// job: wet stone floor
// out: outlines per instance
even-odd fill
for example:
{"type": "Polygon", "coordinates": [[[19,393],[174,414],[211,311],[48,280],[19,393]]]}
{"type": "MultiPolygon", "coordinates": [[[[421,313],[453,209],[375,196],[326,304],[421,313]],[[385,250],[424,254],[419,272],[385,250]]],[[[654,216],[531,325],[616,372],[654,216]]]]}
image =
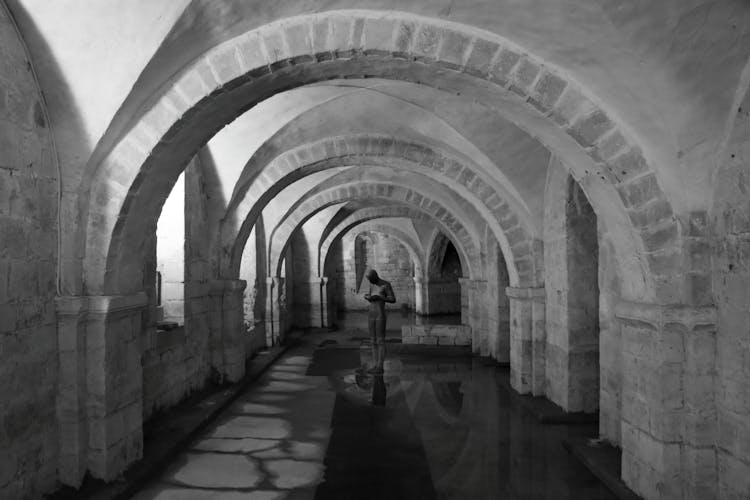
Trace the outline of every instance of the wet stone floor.
{"type": "Polygon", "coordinates": [[[542,425],[524,409],[508,386],[508,372],[485,360],[438,350],[413,352],[392,341],[384,376],[372,376],[362,369],[372,363],[369,343],[344,330],[338,333],[305,335],[299,345],[289,351],[246,392],[157,479],[134,497],[140,500],[153,499],[341,500],[460,499],[474,500],[491,499],[609,499],[615,497],[562,447],[561,439],[596,434],[596,429],[588,426],[542,425]]]}

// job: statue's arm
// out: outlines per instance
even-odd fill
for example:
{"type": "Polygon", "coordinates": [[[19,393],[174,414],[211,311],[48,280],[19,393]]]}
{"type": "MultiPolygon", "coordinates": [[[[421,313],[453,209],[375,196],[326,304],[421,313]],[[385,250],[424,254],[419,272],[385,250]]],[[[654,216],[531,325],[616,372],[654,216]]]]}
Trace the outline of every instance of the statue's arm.
{"type": "Polygon", "coordinates": [[[391,286],[390,283],[389,283],[384,286],[383,293],[383,300],[388,303],[394,303],[396,302],[396,298],[391,286]]]}

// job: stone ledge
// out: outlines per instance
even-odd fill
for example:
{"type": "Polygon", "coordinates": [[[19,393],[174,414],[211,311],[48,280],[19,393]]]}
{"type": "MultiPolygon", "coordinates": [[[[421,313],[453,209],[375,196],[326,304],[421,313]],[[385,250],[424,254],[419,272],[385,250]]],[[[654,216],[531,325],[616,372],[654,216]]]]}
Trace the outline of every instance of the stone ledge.
{"type": "Polygon", "coordinates": [[[471,345],[471,327],[467,325],[410,325],[402,326],[402,344],[412,344],[450,346],[460,346],[471,345]]]}
{"type": "Polygon", "coordinates": [[[620,500],[643,500],[624,483],[620,477],[621,463],[621,451],[613,446],[608,444],[583,438],[563,440],[563,446],[575,457],[615,495],[620,500]]]}
{"type": "Polygon", "coordinates": [[[295,340],[291,339],[285,345],[269,349],[267,353],[247,362],[246,375],[240,382],[226,386],[216,386],[205,390],[145,423],[143,427],[144,435],[143,458],[131,466],[123,475],[121,480],[108,483],[87,476],[81,488],[77,490],[70,487],[64,487],[46,498],[50,500],[82,500],[119,499],[130,498],[152,479],[158,476],[183,449],[228,407],[288,349],[295,345],[295,340]]]}

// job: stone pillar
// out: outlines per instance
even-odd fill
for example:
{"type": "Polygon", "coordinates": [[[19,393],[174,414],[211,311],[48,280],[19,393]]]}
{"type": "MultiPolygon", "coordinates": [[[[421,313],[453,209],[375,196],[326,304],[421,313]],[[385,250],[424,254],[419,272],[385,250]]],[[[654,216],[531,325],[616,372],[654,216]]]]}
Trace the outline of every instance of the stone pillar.
{"type": "Polygon", "coordinates": [[[58,329],[58,354],[59,368],[57,407],[57,415],[59,426],[59,457],[58,462],[59,480],[63,484],[79,488],[87,469],[88,436],[86,406],[87,395],[86,384],[86,317],[88,305],[87,297],[58,297],[56,301],[58,329]]]}
{"type": "Polygon", "coordinates": [[[309,281],[295,282],[295,298],[299,299],[304,296],[307,300],[301,303],[295,302],[294,307],[295,326],[302,327],[321,327],[324,322],[323,318],[324,314],[323,309],[327,301],[324,295],[325,290],[323,287],[322,277],[312,277],[309,281]],[[303,293],[299,293],[298,287],[304,287],[308,288],[303,293]]]}
{"type": "Polygon", "coordinates": [[[286,300],[285,295],[285,278],[279,277],[267,277],[267,283],[266,306],[266,342],[269,347],[281,344],[284,340],[285,326],[286,300]]]}
{"type": "MultiPolygon", "coordinates": [[[[469,278],[460,278],[458,279],[460,291],[461,322],[465,324],[469,324],[471,316],[469,308],[470,300],[470,291],[471,287],[469,278]]],[[[431,313],[435,313],[434,309],[431,313]]],[[[430,284],[433,286],[435,284],[430,284]]]]}
{"type": "Polygon", "coordinates": [[[321,316],[320,321],[320,326],[323,328],[330,328],[331,324],[330,317],[329,318],[330,313],[329,309],[330,307],[328,299],[328,277],[320,276],[320,295],[321,299],[320,308],[320,312],[321,316]]]}
{"type": "Polygon", "coordinates": [[[244,304],[244,291],[246,287],[246,280],[215,280],[211,282],[211,287],[214,306],[212,323],[218,326],[218,335],[214,368],[221,374],[223,380],[230,382],[237,382],[244,376],[246,355],[245,351],[244,304]]]}
{"type": "Polygon", "coordinates": [[[429,300],[429,280],[418,276],[413,277],[415,288],[415,313],[421,315],[430,315],[429,300]]]}
{"type": "Polygon", "coordinates": [[[545,387],[545,349],[546,345],[545,326],[545,291],[543,287],[525,287],[521,288],[507,287],[506,292],[510,305],[510,371],[511,385],[513,389],[522,394],[544,395],[545,387]]]}
{"type": "Polygon", "coordinates": [[[485,356],[489,355],[489,345],[487,333],[488,329],[487,302],[487,281],[483,280],[474,280],[460,277],[459,282],[461,287],[462,305],[462,323],[470,326],[472,333],[472,352],[485,356]]]}
{"type": "Polygon", "coordinates": [[[86,405],[88,425],[88,469],[93,477],[107,481],[115,480],[130,464],[141,458],[143,446],[142,424],[143,406],[143,395],[141,359],[142,354],[141,335],[144,325],[143,313],[148,300],[144,291],[133,295],[123,296],[88,296],[86,320],[86,405]]]}
{"type": "Polygon", "coordinates": [[[656,305],[621,301],[617,306],[616,315],[621,324],[623,353],[622,402],[622,477],[628,486],[646,499],[684,498],[709,500],[716,497],[717,478],[716,449],[715,361],[716,347],[715,311],[712,306],[656,305]]]}

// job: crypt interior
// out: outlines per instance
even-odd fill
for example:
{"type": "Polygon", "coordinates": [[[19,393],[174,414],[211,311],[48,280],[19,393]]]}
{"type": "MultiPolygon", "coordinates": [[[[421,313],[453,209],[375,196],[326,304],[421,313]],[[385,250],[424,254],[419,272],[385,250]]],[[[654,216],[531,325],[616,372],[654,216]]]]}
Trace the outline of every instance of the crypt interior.
{"type": "Polygon", "coordinates": [[[84,498],[84,491],[125,487],[159,447],[171,447],[170,459],[126,493],[140,499],[419,499],[612,498],[616,489],[647,499],[749,499],[750,485],[750,3],[735,0],[0,0],[0,498],[84,498]],[[386,373],[375,377],[357,370],[369,362],[365,273],[370,267],[391,283],[397,302],[388,305],[386,373]],[[218,410],[176,448],[161,427],[231,391],[218,410]]]}

